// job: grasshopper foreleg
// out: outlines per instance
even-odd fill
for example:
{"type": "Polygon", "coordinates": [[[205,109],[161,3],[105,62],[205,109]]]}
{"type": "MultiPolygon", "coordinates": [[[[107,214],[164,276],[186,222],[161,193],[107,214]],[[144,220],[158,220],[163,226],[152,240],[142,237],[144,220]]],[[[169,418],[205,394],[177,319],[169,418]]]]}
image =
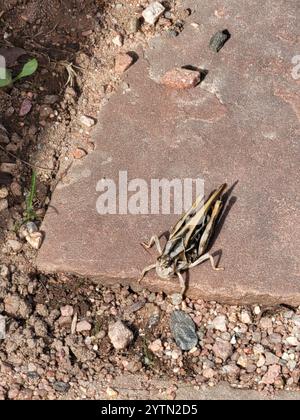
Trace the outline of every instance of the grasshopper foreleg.
{"type": "Polygon", "coordinates": [[[150,239],[148,244],[144,242],[142,244],[143,247],[147,249],[151,248],[153,245],[154,244],[155,244],[158,251],[160,255],[162,254],[162,250],[159,239],[157,235],[153,235],[150,239]]]}
{"type": "Polygon", "coordinates": [[[156,266],[156,264],[153,264],[144,268],[141,274],[141,276],[138,280],[138,282],[139,284],[147,273],[148,272],[152,269],[154,269],[156,266]]]}
{"type": "Polygon", "coordinates": [[[190,266],[189,264],[189,268],[192,268],[205,261],[209,259],[211,264],[212,269],[217,271],[224,270],[224,268],[222,267],[216,267],[215,264],[214,260],[212,255],[208,253],[201,255],[195,262],[193,262],[190,266]]]}

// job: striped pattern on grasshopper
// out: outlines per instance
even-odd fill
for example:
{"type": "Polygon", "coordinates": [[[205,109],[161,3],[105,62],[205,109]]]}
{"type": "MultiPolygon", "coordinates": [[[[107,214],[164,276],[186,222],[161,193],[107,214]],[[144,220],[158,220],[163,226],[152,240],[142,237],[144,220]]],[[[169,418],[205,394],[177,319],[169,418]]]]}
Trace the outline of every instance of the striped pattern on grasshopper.
{"type": "Polygon", "coordinates": [[[187,288],[183,277],[181,273],[209,259],[213,270],[223,270],[223,268],[217,267],[215,265],[213,257],[209,252],[206,252],[215,227],[220,215],[221,210],[223,206],[223,194],[227,186],[226,184],[222,184],[217,190],[213,191],[205,202],[201,206],[202,197],[198,196],[191,208],[187,212],[183,214],[174,227],[170,230],[170,234],[168,240],[162,249],[158,235],[153,235],[148,243],[141,243],[147,250],[155,244],[158,251],[159,255],[155,263],[143,269],[139,282],[140,282],[149,270],[155,269],[158,276],[163,279],[167,279],[177,275],[181,286],[182,296],[187,288]]]}

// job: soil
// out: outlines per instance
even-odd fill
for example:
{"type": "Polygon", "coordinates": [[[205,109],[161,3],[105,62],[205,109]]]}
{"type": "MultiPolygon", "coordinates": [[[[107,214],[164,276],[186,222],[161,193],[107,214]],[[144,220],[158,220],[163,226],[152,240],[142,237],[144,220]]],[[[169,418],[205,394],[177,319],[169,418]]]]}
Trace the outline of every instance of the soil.
{"type": "Polygon", "coordinates": [[[244,308],[187,300],[178,306],[192,316],[197,327],[200,344],[193,352],[182,352],[175,344],[169,328],[169,316],[174,307],[169,297],[141,289],[135,290],[117,285],[109,289],[95,285],[86,279],[79,279],[67,275],[47,276],[36,271],[34,263],[36,252],[19,234],[19,229],[28,214],[26,199],[30,191],[33,171],[37,174],[37,190],[33,202],[36,224],[39,226],[50,203],[51,194],[60,178],[64,176],[75,158],[82,158],[94,148],[91,138],[92,129],[79,123],[82,115],[91,117],[96,121],[99,110],[121,82],[120,76],[114,72],[114,59],[119,52],[134,51],[156,33],[167,32],[173,36],[184,23],[184,16],[190,13],[180,6],[180,1],[162,2],[171,13],[169,19],[161,18],[155,27],[144,25],[134,28],[148,2],[137,0],[119,2],[102,0],[54,0],[47,2],[39,0],[0,0],[0,52],[4,51],[9,67],[15,75],[29,58],[37,58],[39,65],[36,73],[0,90],[0,189],[9,205],[0,212],[0,312],[6,318],[6,338],[0,341],[0,399],[39,399],[125,397],[120,391],[106,388],[120,372],[143,373],[145,381],[151,377],[170,379],[168,398],[176,398],[176,381],[186,381],[196,386],[212,386],[225,379],[236,386],[273,391],[278,388],[298,389],[300,373],[298,347],[282,342],[292,334],[298,334],[299,308],[279,308],[279,313],[271,313],[269,329],[262,329],[254,308],[246,308],[251,315],[250,324],[241,322],[239,316],[244,308]],[[121,351],[114,350],[107,334],[109,324],[121,318],[134,334],[134,339],[128,348],[121,351]],[[269,368],[265,366],[257,367],[253,349],[258,342],[265,346],[261,353],[272,351],[276,358],[273,363],[280,372],[274,379],[263,379],[269,368]],[[214,354],[213,347],[216,339],[231,340],[235,333],[236,339],[229,362],[223,361],[214,354]],[[227,327],[227,337],[207,326],[219,314],[235,314],[227,327]],[[91,326],[91,330],[78,333],[72,331],[75,313],[78,320],[86,320],[91,326]],[[71,317],[61,317],[61,308],[71,304],[73,313],[71,317]],[[154,340],[161,340],[162,348],[156,353],[148,349],[154,340]],[[250,358],[244,367],[236,362],[242,353],[250,358]],[[269,342],[272,334],[281,335],[282,344],[269,342]],[[10,243],[13,239],[20,244],[20,248],[13,250],[10,243]],[[26,104],[31,108],[25,115],[19,116],[26,104]],[[103,381],[100,389],[91,385],[97,380],[103,381]],[[119,35],[123,45],[116,45],[114,39],[119,35]],[[229,375],[224,367],[228,365],[233,366],[229,375]]]}

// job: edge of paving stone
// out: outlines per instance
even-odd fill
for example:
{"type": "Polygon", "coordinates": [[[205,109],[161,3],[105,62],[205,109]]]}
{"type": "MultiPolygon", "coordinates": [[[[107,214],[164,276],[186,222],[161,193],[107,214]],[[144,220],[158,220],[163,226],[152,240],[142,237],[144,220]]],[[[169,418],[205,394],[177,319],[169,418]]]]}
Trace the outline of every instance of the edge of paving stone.
{"type": "MultiPolygon", "coordinates": [[[[296,294],[292,293],[283,297],[279,295],[271,294],[262,291],[252,290],[250,288],[244,292],[235,290],[235,294],[231,294],[227,289],[225,290],[211,286],[207,283],[199,283],[199,285],[192,285],[187,289],[186,296],[195,299],[202,299],[208,301],[215,301],[226,304],[235,305],[248,305],[257,304],[274,306],[280,304],[290,305],[296,307],[300,305],[300,292],[296,294]]],[[[179,290],[179,286],[176,278],[168,280],[164,280],[150,274],[142,283],[138,283],[137,277],[122,276],[122,272],[117,276],[111,276],[104,274],[99,274],[84,272],[84,267],[79,273],[66,263],[63,271],[61,265],[38,260],[36,266],[38,270],[46,274],[67,274],[77,276],[80,278],[85,278],[92,282],[110,286],[119,283],[126,285],[135,287],[137,291],[145,288],[155,292],[163,292],[169,295],[179,290]]]]}

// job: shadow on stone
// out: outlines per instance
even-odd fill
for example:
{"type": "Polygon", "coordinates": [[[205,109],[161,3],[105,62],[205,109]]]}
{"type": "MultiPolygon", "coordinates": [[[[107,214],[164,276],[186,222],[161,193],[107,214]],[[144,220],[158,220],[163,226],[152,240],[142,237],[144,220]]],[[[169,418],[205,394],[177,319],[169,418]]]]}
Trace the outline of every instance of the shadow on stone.
{"type": "Polygon", "coordinates": [[[132,64],[136,63],[138,61],[139,57],[139,56],[136,52],[132,51],[127,52],[127,54],[133,59],[133,63],[132,64]]]}

